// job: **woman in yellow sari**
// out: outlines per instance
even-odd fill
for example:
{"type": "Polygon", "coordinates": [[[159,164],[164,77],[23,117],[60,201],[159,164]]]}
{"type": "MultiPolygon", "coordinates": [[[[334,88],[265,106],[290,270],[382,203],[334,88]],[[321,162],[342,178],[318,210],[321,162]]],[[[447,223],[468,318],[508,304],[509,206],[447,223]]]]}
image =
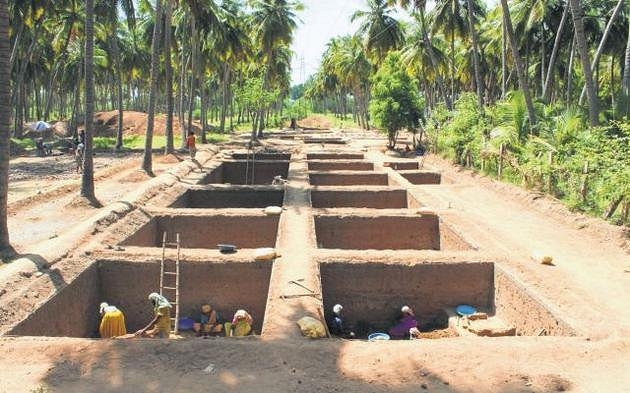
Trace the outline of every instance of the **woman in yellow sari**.
{"type": "Polygon", "coordinates": [[[242,309],[238,309],[234,315],[231,325],[231,335],[236,337],[241,336],[248,336],[251,332],[253,323],[253,319],[249,313],[242,309]]]}
{"type": "Polygon", "coordinates": [[[154,292],[149,295],[148,298],[151,302],[154,308],[154,317],[147,326],[135,333],[135,336],[145,336],[163,338],[169,338],[171,329],[170,315],[172,306],[168,300],[163,296],[154,292]],[[149,330],[152,326],[154,329],[149,330]]]}
{"type": "Polygon", "coordinates": [[[110,338],[122,336],[126,334],[125,318],[123,313],[117,307],[109,305],[104,302],[100,304],[100,313],[102,317],[99,328],[99,331],[101,338],[110,338]]]}

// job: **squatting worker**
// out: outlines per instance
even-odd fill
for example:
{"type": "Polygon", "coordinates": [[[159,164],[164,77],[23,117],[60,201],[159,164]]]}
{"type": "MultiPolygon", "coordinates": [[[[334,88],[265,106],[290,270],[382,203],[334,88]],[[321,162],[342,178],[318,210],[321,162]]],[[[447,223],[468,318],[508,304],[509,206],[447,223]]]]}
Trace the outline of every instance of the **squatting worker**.
{"type": "Polygon", "coordinates": [[[152,303],[154,310],[154,317],[148,325],[134,334],[137,336],[145,335],[150,337],[169,338],[171,327],[170,315],[172,306],[168,300],[163,296],[154,292],[149,295],[148,298],[152,303]],[[152,327],[153,325],[153,329],[149,330],[152,327]]]}
{"type": "Polygon", "coordinates": [[[392,338],[408,338],[411,333],[412,335],[411,329],[414,329],[413,333],[417,332],[418,323],[416,317],[412,308],[406,305],[401,308],[401,312],[402,316],[399,320],[397,324],[390,328],[388,332],[392,338]]]}
{"type": "Polygon", "coordinates": [[[116,307],[104,302],[100,304],[100,310],[101,320],[99,328],[99,333],[101,338],[110,338],[123,336],[127,333],[125,323],[125,318],[123,313],[116,307]]]}

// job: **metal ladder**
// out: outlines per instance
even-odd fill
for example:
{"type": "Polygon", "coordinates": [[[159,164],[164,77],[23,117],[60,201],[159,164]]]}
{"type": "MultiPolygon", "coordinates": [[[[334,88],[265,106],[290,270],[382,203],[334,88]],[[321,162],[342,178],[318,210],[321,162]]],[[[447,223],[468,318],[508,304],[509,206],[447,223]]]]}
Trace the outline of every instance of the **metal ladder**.
{"type": "MultiPolygon", "coordinates": [[[[160,295],[164,296],[164,292],[168,290],[171,295],[174,291],[175,301],[169,301],[175,308],[175,318],[170,318],[172,325],[172,334],[178,334],[179,309],[180,297],[180,282],[179,278],[180,268],[180,234],[176,232],[176,243],[167,243],[167,232],[163,232],[162,249],[162,256],[160,268],[160,295]],[[171,264],[169,270],[166,269],[166,247],[176,247],[177,252],[175,261],[171,264]]],[[[172,299],[172,297],[165,296],[168,299],[172,299]]]]}

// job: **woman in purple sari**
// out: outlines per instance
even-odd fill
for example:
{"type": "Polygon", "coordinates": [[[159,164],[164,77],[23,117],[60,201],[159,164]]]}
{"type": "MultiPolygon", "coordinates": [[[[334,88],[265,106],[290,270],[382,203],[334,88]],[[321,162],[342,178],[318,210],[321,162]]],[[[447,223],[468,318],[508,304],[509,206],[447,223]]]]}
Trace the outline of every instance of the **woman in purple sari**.
{"type": "Polygon", "coordinates": [[[417,328],[418,323],[416,319],[415,315],[413,311],[410,307],[405,305],[401,308],[402,317],[397,324],[389,329],[388,334],[393,338],[404,338],[409,337],[410,329],[417,328]]]}

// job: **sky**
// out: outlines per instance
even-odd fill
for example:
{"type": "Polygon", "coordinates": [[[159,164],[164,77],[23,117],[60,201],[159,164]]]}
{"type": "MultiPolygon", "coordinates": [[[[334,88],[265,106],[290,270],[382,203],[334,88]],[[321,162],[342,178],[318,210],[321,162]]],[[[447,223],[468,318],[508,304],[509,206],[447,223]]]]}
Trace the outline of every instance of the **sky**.
{"type": "MultiPolygon", "coordinates": [[[[302,0],[305,9],[297,13],[299,19],[298,26],[291,48],[294,53],[292,61],[292,85],[303,83],[316,72],[327,44],[331,38],[355,33],[360,25],[360,21],[350,22],[351,15],[357,10],[368,10],[367,0],[302,0]]],[[[409,18],[405,12],[400,11],[392,14],[395,18],[404,20],[409,18]]],[[[489,8],[499,0],[484,0],[489,8]]],[[[434,2],[428,1],[427,9],[432,8],[434,2]]]]}
{"type": "MultiPolygon", "coordinates": [[[[299,19],[298,26],[291,48],[294,54],[291,64],[291,81],[293,85],[303,83],[316,72],[327,45],[331,38],[348,34],[353,34],[359,29],[360,21],[350,22],[350,18],[356,10],[368,10],[367,0],[302,0],[305,9],[297,13],[299,19]]],[[[402,17],[400,13],[393,13],[394,18],[402,17]]]]}
{"type": "Polygon", "coordinates": [[[298,26],[291,48],[295,54],[292,60],[292,85],[299,84],[305,82],[309,76],[316,72],[327,44],[331,38],[355,33],[360,25],[360,21],[350,22],[351,15],[357,10],[368,10],[366,0],[302,0],[305,9],[297,13],[299,19],[298,26]]]}

